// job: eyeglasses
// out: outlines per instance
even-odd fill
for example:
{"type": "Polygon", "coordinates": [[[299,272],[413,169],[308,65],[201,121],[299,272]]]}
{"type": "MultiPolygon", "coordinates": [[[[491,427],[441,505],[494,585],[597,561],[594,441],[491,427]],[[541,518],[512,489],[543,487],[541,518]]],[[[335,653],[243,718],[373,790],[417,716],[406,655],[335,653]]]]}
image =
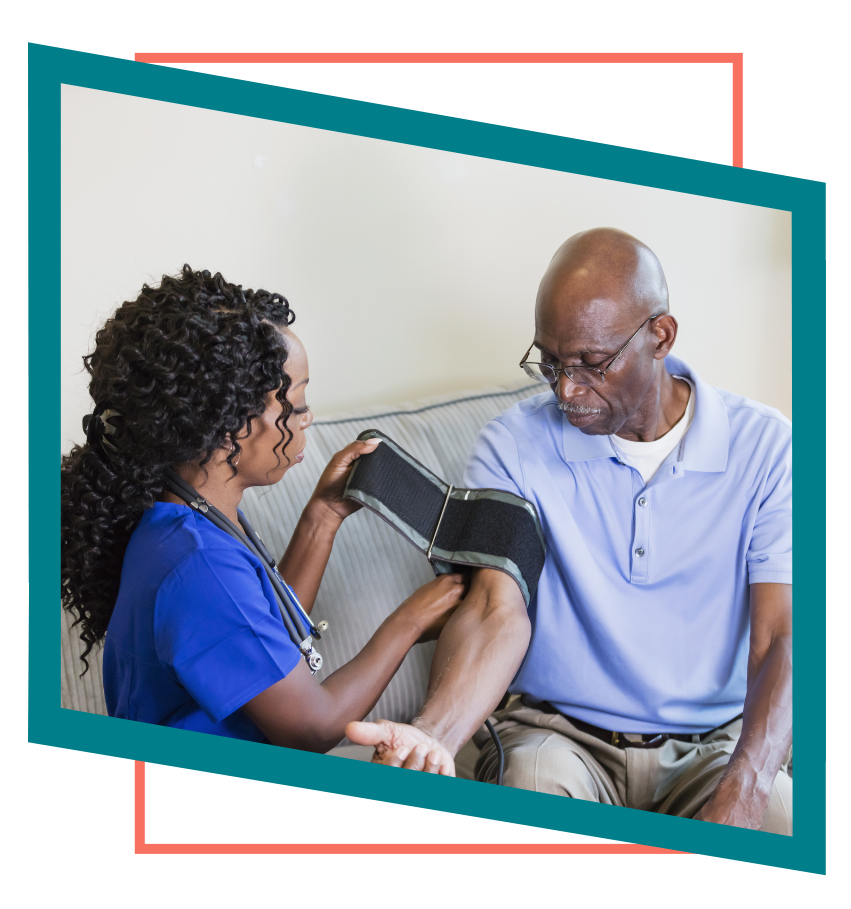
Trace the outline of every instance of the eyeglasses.
{"type": "Polygon", "coordinates": [[[558,380],[558,374],[563,371],[573,384],[588,386],[598,386],[604,383],[606,374],[636,336],[647,323],[665,313],[659,313],[645,320],[614,356],[604,371],[592,366],[579,366],[557,367],[544,363],[526,361],[532,349],[534,342],[530,346],[519,365],[526,373],[530,377],[540,382],[552,385],[558,380]]]}

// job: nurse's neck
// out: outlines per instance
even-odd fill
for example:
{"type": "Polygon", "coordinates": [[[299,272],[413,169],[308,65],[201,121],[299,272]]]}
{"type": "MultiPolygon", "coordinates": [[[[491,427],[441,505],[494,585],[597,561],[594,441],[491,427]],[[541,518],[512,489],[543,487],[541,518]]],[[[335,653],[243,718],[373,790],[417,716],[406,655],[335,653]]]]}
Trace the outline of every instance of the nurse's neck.
{"type": "MultiPolygon", "coordinates": [[[[202,497],[220,511],[234,523],[238,525],[238,510],[245,488],[239,474],[235,475],[227,461],[228,450],[223,449],[215,452],[209,461],[203,467],[197,462],[179,466],[175,468],[176,473],[202,497]]],[[[164,489],[159,501],[185,505],[184,501],[169,491],[164,489]]]]}

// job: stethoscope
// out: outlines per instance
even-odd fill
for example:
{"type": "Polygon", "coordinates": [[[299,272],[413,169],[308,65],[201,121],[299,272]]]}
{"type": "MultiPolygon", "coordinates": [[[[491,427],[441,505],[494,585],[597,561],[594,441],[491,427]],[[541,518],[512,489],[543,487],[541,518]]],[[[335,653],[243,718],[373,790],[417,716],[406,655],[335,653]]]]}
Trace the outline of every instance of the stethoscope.
{"type": "MultiPolygon", "coordinates": [[[[173,469],[169,468],[165,471],[165,486],[188,505],[245,546],[259,558],[275,593],[281,617],[289,635],[314,675],[322,666],[322,657],[314,647],[314,640],[320,640],[322,632],[328,629],[328,621],[322,621],[314,625],[300,603],[295,593],[279,573],[274,559],[269,553],[262,541],[243,514],[238,512],[240,527],[236,525],[220,511],[200,495],[192,486],[181,479],[173,469]]],[[[497,784],[503,785],[504,761],[504,752],[498,735],[489,719],[484,722],[496,745],[498,761],[497,784]]]]}
{"type": "Polygon", "coordinates": [[[275,561],[256,532],[245,517],[239,512],[239,526],[235,525],[230,519],[203,497],[169,467],[165,473],[165,486],[180,499],[219,528],[241,543],[260,559],[274,592],[283,623],[292,641],[300,651],[313,675],[322,667],[323,659],[314,646],[314,640],[319,640],[328,627],[328,621],[321,621],[314,625],[300,603],[296,594],[279,573],[275,561]]]}

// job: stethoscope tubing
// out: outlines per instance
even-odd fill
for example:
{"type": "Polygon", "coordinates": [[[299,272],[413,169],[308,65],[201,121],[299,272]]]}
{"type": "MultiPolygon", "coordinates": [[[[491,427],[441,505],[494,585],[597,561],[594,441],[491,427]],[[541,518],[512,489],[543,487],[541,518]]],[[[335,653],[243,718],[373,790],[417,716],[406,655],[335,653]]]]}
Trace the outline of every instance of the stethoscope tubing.
{"type": "Polygon", "coordinates": [[[304,610],[297,598],[292,596],[291,588],[283,579],[278,571],[274,558],[270,555],[263,542],[246,517],[240,513],[240,522],[245,533],[255,546],[260,556],[271,569],[272,575],[279,586],[283,587],[288,602],[298,615],[302,624],[308,629],[310,634],[317,640],[321,639],[321,635],[304,610]]]}
{"type": "Polygon", "coordinates": [[[289,592],[279,574],[272,558],[247,520],[240,514],[242,527],[238,527],[218,509],[200,496],[194,488],[183,480],[174,471],[168,470],[165,476],[165,485],[176,495],[220,529],[243,544],[261,560],[277,600],[282,620],[293,643],[300,648],[305,640],[311,636],[319,639],[320,635],[304,611],[289,592]]]}
{"type": "MultiPolygon", "coordinates": [[[[240,513],[240,528],[213,505],[201,497],[194,488],[169,468],[165,475],[165,486],[178,497],[220,529],[243,544],[260,559],[275,594],[283,623],[292,641],[303,652],[304,643],[312,636],[319,640],[320,634],[282,578],[272,557],[248,520],[240,513]],[[305,630],[299,634],[298,626],[305,630]]],[[[497,785],[503,785],[504,753],[499,737],[489,719],[485,724],[496,745],[498,762],[497,785]]]]}

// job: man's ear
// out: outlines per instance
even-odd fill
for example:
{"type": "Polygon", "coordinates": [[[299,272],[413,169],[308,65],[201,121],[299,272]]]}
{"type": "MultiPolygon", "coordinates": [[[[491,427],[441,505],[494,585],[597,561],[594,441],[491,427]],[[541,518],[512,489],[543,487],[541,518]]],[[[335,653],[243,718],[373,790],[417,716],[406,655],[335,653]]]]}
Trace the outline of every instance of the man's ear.
{"type": "Polygon", "coordinates": [[[676,319],[673,315],[666,313],[658,318],[653,322],[652,329],[656,337],[656,347],[654,351],[654,358],[658,360],[663,359],[670,351],[673,347],[677,336],[678,328],[678,324],[676,319]]]}

